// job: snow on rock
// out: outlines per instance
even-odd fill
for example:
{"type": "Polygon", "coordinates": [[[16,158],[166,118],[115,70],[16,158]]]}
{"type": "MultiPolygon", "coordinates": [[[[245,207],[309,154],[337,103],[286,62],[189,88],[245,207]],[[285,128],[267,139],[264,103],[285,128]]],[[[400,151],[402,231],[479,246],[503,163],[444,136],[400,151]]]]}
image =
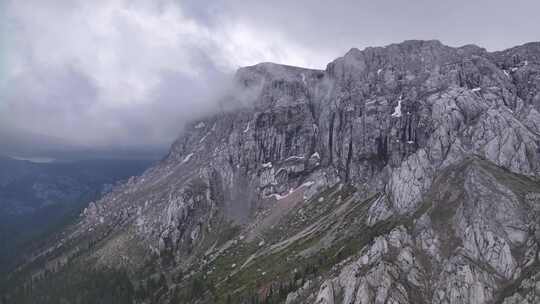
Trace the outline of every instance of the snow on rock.
{"type": "Polygon", "coordinates": [[[393,117],[400,117],[402,116],[401,107],[402,102],[402,98],[401,95],[398,101],[398,105],[395,107],[394,112],[390,115],[393,117]]]}
{"type": "Polygon", "coordinates": [[[277,200],[280,200],[289,196],[293,191],[291,188],[290,191],[284,195],[279,194],[275,193],[269,196],[269,197],[273,197],[277,200]]]}
{"type": "Polygon", "coordinates": [[[313,181],[308,181],[304,183],[299,187],[309,187],[315,184],[315,182],[313,181]]]}
{"type": "Polygon", "coordinates": [[[286,159],[285,160],[285,161],[296,160],[302,160],[305,158],[302,156],[291,156],[286,159]]]}
{"type": "Polygon", "coordinates": [[[195,129],[199,129],[205,127],[205,123],[203,122],[199,122],[195,127],[195,129]]]}
{"type": "Polygon", "coordinates": [[[272,168],[272,163],[270,162],[266,162],[268,163],[263,163],[262,166],[264,168],[272,168]]]}
{"type": "Polygon", "coordinates": [[[200,143],[204,142],[210,133],[209,131],[208,133],[201,138],[199,142],[200,143]]]}
{"type": "Polygon", "coordinates": [[[193,153],[188,154],[183,160],[182,163],[185,163],[189,161],[193,155],[193,153]]]}
{"type": "Polygon", "coordinates": [[[272,195],[267,196],[267,198],[271,198],[272,197],[276,199],[276,200],[280,200],[285,198],[287,197],[301,187],[303,186],[301,186],[295,189],[291,188],[290,188],[288,192],[287,193],[283,195],[276,193],[270,194],[272,195]]]}
{"type": "Polygon", "coordinates": [[[248,123],[246,127],[243,131],[243,133],[247,133],[250,129],[250,123],[248,120],[248,123]]]}
{"type": "Polygon", "coordinates": [[[272,197],[277,200],[280,200],[286,197],[288,195],[282,195],[275,193],[273,194],[272,194],[266,197],[268,198],[272,198],[272,197]]]}

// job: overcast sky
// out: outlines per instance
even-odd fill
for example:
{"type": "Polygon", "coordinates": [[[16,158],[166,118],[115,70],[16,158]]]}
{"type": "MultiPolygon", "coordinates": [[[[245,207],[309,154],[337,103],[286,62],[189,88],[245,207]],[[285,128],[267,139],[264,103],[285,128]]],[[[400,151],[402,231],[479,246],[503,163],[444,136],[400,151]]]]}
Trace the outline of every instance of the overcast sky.
{"type": "Polygon", "coordinates": [[[457,0],[451,1],[416,0],[338,1],[301,0],[297,1],[191,0],[0,0],[0,155],[3,145],[40,140],[38,145],[65,144],[97,148],[147,147],[166,146],[176,137],[185,121],[213,110],[215,96],[237,67],[268,61],[322,69],[329,62],[353,47],[379,46],[410,39],[438,39],[452,47],[473,43],[491,50],[498,50],[540,39],[540,1],[457,0]]]}

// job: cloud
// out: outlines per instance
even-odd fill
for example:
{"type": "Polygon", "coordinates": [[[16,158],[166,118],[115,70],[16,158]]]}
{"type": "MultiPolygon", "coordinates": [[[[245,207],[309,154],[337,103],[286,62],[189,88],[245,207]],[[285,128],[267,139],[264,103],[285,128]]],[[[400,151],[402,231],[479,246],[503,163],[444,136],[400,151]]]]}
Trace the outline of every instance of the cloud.
{"type": "Polygon", "coordinates": [[[291,49],[278,47],[288,43],[269,32],[266,39],[261,39],[260,33],[238,22],[226,21],[211,25],[199,15],[187,15],[188,10],[175,1],[75,1],[10,1],[4,4],[7,18],[3,19],[1,28],[8,28],[9,35],[3,36],[3,61],[6,65],[2,82],[5,89],[0,92],[0,119],[4,125],[17,130],[57,137],[80,147],[143,146],[167,146],[177,135],[186,121],[215,109],[217,97],[237,67],[264,61],[296,61],[303,64],[301,53],[291,45],[291,49]]]}
{"type": "Polygon", "coordinates": [[[40,136],[52,146],[112,149],[122,147],[165,147],[176,137],[186,121],[215,110],[218,99],[237,67],[268,61],[323,69],[328,62],[346,52],[349,48],[381,45],[413,38],[426,39],[437,38],[450,45],[476,43],[489,49],[501,49],[540,38],[536,30],[540,24],[535,13],[540,5],[533,1],[522,1],[512,4],[482,0],[478,1],[437,2],[422,0],[400,1],[343,1],[301,0],[297,1],[183,0],[97,0],[93,1],[75,0],[0,0],[0,129],[0,146],[7,138],[40,136]]]}
{"type": "MultiPolygon", "coordinates": [[[[220,0],[221,5],[228,11],[231,18],[240,19],[253,28],[270,30],[283,33],[301,45],[309,47],[333,56],[338,56],[353,46],[359,48],[384,45],[410,39],[439,39],[447,44],[457,46],[473,43],[480,45],[490,50],[499,50],[534,40],[540,39],[540,35],[535,29],[540,23],[535,13],[540,7],[540,2],[533,0],[526,0],[510,2],[501,0],[480,0],[470,1],[466,0],[444,1],[420,0],[381,0],[377,1],[361,0],[342,1],[306,0],[288,1],[284,0],[262,1],[220,0]]],[[[197,5],[194,0],[191,5],[197,5]]]]}

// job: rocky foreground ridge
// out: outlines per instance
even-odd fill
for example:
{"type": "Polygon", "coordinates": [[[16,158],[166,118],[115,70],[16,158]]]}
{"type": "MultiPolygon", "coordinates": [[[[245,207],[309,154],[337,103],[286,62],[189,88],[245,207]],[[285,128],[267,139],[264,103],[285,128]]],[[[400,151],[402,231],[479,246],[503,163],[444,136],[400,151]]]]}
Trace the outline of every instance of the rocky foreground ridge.
{"type": "Polygon", "coordinates": [[[228,99],[248,98],[250,105],[193,122],[176,141],[163,161],[88,207],[80,219],[10,275],[5,282],[3,303],[190,303],[540,303],[540,59],[540,43],[530,43],[500,52],[489,52],[474,45],[452,48],[435,41],[408,41],[383,47],[352,50],[329,64],[323,71],[266,63],[240,69],[236,75],[237,90],[228,99]]]}

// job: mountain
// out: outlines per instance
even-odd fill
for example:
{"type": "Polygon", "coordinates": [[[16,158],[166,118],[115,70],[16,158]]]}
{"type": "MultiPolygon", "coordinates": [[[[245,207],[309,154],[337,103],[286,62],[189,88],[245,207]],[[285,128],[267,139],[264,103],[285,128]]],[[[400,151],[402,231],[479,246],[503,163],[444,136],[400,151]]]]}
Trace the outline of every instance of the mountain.
{"type": "Polygon", "coordinates": [[[266,63],[239,69],[236,75],[237,88],[224,102],[244,106],[192,122],[173,144],[167,157],[138,177],[130,180],[84,210],[79,220],[35,252],[3,281],[3,303],[452,303],[537,303],[540,298],[540,219],[540,43],[530,43],[496,53],[472,45],[454,48],[436,41],[408,41],[383,47],[352,50],[327,65],[323,71],[266,63]]]}
{"type": "Polygon", "coordinates": [[[7,271],[17,259],[17,255],[22,252],[37,239],[73,220],[90,201],[98,199],[105,193],[110,191],[115,184],[134,175],[140,175],[153,161],[145,160],[93,160],[70,162],[53,162],[39,163],[4,157],[0,157],[0,243],[4,245],[0,249],[0,271],[7,271]]]}

